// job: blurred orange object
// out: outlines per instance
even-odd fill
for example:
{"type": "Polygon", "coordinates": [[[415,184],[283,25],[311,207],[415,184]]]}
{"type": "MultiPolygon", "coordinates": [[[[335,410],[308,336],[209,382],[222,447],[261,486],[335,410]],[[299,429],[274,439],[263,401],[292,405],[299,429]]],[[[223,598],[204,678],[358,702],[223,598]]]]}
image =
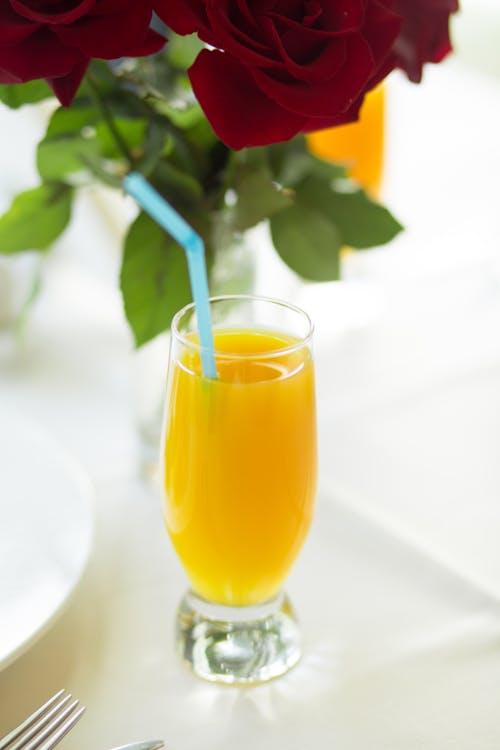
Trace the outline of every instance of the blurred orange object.
{"type": "Polygon", "coordinates": [[[374,197],[378,197],[381,188],[384,156],[385,91],[384,85],[380,85],[367,95],[361,110],[360,118],[357,122],[312,133],[307,136],[307,141],[311,152],[316,156],[326,161],[338,162],[347,166],[349,175],[355,179],[374,197]]]}

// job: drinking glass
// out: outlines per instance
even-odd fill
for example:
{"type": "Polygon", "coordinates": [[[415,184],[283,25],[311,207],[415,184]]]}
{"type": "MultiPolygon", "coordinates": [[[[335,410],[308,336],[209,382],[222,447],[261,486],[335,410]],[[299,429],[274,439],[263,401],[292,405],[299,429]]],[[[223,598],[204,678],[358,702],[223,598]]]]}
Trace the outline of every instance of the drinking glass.
{"type": "Polygon", "coordinates": [[[239,295],[211,298],[217,380],[204,378],[194,305],[183,308],[173,319],[162,446],[163,512],[167,530],[191,585],[177,612],[177,646],[182,657],[198,676],[213,681],[244,684],[269,680],[287,672],[300,659],[300,635],[293,609],[281,587],[305,540],[312,518],[315,497],[317,466],[314,371],[312,353],[312,324],[306,313],[288,303],[265,298],[239,295]]]}

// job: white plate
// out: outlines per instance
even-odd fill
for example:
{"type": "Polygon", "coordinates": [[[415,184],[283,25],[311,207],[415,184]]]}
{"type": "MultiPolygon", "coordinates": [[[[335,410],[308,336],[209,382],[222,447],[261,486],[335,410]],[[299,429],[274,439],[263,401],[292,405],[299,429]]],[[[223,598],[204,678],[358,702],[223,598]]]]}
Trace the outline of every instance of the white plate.
{"type": "Polygon", "coordinates": [[[80,579],[89,557],[92,535],[93,502],[91,485],[83,472],[51,437],[20,415],[0,406],[0,668],[4,667],[28,648],[48,627],[59,613],[80,579]]]}

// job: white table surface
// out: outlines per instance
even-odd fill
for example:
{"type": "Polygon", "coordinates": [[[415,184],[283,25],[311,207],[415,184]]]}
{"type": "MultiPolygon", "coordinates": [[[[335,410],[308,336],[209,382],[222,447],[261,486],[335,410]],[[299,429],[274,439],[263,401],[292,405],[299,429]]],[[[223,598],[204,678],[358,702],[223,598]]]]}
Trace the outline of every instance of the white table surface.
{"type": "MultiPolygon", "coordinates": [[[[244,690],[214,686],[195,680],[179,663],[173,651],[173,616],[186,581],[164,532],[157,493],[138,476],[138,443],[134,412],[134,356],[116,288],[117,239],[90,196],[80,203],[77,221],[45,267],[43,292],[35,307],[22,347],[3,334],[0,338],[0,397],[39,421],[79,461],[95,483],[96,537],[88,571],[62,616],[29,651],[0,673],[0,734],[50,694],[64,685],[89,707],[85,717],[63,744],[68,749],[106,750],[134,739],[163,737],[171,750],[281,749],[398,750],[499,750],[498,676],[500,672],[500,262],[498,207],[500,80],[463,56],[430,71],[421,89],[409,88],[400,78],[391,83],[386,199],[409,228],[391,247],[347,259],[343,284],[297,288],[280,267],[283,281],[318,323],[317,354],[321,471],[315,526],[287,586],[300,615],[305,641],[304,659],[288,676],[268,685],[244,690]]],[[[31,171],[28,163],[13,172],[12,186],[31,171]]],[[[260,291],[267,291],[269,274],[262,279],[260,291]]]]}

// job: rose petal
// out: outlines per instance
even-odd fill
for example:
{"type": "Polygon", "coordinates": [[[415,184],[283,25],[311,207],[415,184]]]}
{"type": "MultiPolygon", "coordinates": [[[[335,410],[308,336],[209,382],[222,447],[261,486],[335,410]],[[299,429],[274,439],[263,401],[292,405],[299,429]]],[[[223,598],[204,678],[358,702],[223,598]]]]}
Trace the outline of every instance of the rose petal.
{"type": "MultiPolygon", "coordinates": [[[[87,57],[107,59],[113,59],[130,54],[130,50],[137,49],[145,40],[147,36],[152,13],[150,4],[142,1],[137,2],[126,12],[107,14],[91,14],[74,25],[70,26],[57,26],[55,31],[61,40],[67,45],[77,48],[87,57]]],[[[158,35],[150,39],[154,51],[160,48],[158,35]]]]}
{"type": "Polygon", "coordinates": [[[450,15],[458,10],[458,0],[395,0],[394,9],[404,18],[401,33],[393,46],[397,65],[405,71],[410,80],[418,82],[422,79],[423,65],[428,62],[440,62],[452,49],[449,31],[449,23],[450,15]]]}
{"type": "Polygon", "coordinates": [[[304,118],[282,108],[262,93],[245,67],[235,58],[219,51],[203,50],[189,71],[190,79],[195,93],[202,108],[219,138],[231,148],[238,150],[245,147],[263,145],[287,140],[299,133],[305,122],[304,118]]]}
{"type": "Polygon", "coordinates": [[[66,107],[70,105],[79,87],[88,66],[89,60],[77,64],[66,76],[55,78],[46,78],[47,82],[51,87],[62,105],[66,107]]]}
{"type": "Polygon", "coordinates": [[[164,22],[169,27],[178,34],[185,35],[197,32],[202,28],[208,28],[205,10],[205,2],[202,0],[178,0],[174,2],[171,0],[155,0],[154,5],[154,9],[157,14],[164,22]]]}
{"type": "MultiPolygon", "coordinates": [[[[243,8],[243,13],[239,14],[238,9],[229,8],[227,4],[230,0],[217,0],[207,3],[207,17],[210,24],[210,31],[213,38],[213,45],[244,61],[245,65],[266,66],[277,64],[280,68],[282,64],[272,36],[265,31],[269,25],[267,15],[260,18],[257,12],[253,17],[243,3],[238,4],[243,8]]],[[[206,41],[206,33],[202,36],[206,41]]]]}
{"type": "Polygon", "coordinates": [[[138,57],[148,56],[157,52],[164,46],[167,40],[159,33],[149,28],[145,39],[135,47],[128,48],[127,52],[127,56],[138,57]]]}
{"type": "Polygon", "coordinates": [[[39,24],[34,24],[14,13],[10,5],[0,4],[0,44],[14,44],[26,38],[39,28],[39,24]]]}
{"type": "Polygon", "coordinates": [[[315,84],[306,83],[296,80],[278,81],[273,75],[257,69],[251,71],[256,83],[262,91],[280,105],[305,117],[337,117],[349,108],[362,91],[373,72],[373,60],[369,46],[361,37],[352,35],[346,38],[345,65],[328,81],[315,84]]]}
{"type": "Polygon", "coordinates": [[[367,9],[362,32],[364,36],[369,42],[377,69],[389,53],[401,29],[402,21],[400,16],[378,3],[371,3],[367,9]]]}
{"type": "Polygon", "coordinates": [[[323,0],[322,6],[322,26],[326,28],[335,29],[344,33],[358,30],[362,25],[366,10],[366,2],[363,0],[337,0],[333,3],[328,0],[323,0]]]}
{"type": "Polygon", "coordinates": [[[360,110],[364,100],[364,92],[353,104],[347,111],[335,117],[329,118],[310,118],[305,124],[301,131],[303,133],[307,133],[332,127],[351,123],[357,121],[359,117],[360,110]]]}
{"type": "Polygon", "coordinates": [[[0,68],[0,84],[18,84],[23,82],[19,78],[12,73],[8,71],[4,70],[0,68]]]}
{"type": "MultiPolygon", "coordinates": [[[[71,9],[53,13],[40,11],[40,2],[35,2],[35,7],[32,7],[32,3],[21,0],[10,0],[11,6],[20,16],[32,21],[47,24],[66,24],[73,23],[88,13],[96,3],[96,0],[82,0],[77,4],[69,3],[71,9]]],[[[58,6],[62,5],[58,2],[58,6]]]]}
{"type": "Polygon", "coordinates": [[[77,63],[81,63],[84,59],[80,52],[65,46],[47,29],[42,29],[16,45],[8,46],[0,45],[0,68],[8,72],[21,82],[41,78],[66,76],[74,67],[77,63]]]}
{"type": "MultiPolygon", "coordinates": [[[[344,39],[324,35],[322,40],[317,39],[312,47],[311,59],[304,59],[300,62],[292,58],[289,47],[289,40],[286,34],[281,38],[273,24],[271,31],[276,48],[280,51],[281,61],[290,75],[300,81],[312,83],[323,82],[333,77],[346,62],[346,45],[344,39]]],[[[304,55],[304,49],[301,54],[304,55]]]]}

